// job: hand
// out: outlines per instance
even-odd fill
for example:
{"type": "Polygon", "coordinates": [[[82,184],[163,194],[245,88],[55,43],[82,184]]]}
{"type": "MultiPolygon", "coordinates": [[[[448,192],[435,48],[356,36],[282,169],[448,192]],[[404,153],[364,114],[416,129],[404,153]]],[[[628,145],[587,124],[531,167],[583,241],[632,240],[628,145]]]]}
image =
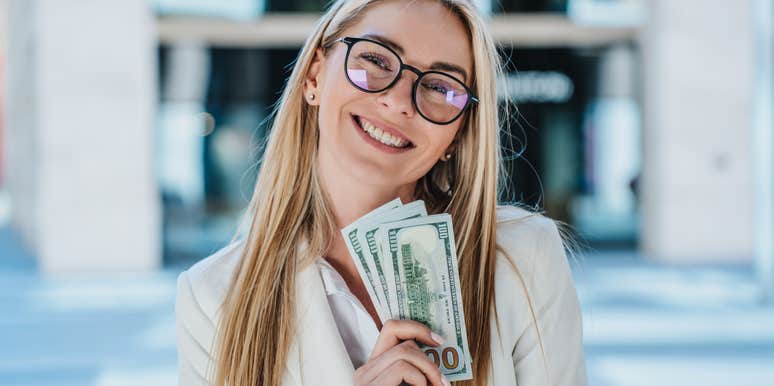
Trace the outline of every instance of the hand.
{"type": "Polygon", "coordinates": [[[418,346],[417,341],[430,346],[438,346],[443,344],[443,339],[421,323],[409,320],[388,320],[384,324],[373,350],[367,362],[355,371],[354,378],[355,385],[384,386],[396,386],[403,382],[418,386],[428,385],[443,386],[450,386],[450,382],[442,375],[439,369],[418,346]]]}

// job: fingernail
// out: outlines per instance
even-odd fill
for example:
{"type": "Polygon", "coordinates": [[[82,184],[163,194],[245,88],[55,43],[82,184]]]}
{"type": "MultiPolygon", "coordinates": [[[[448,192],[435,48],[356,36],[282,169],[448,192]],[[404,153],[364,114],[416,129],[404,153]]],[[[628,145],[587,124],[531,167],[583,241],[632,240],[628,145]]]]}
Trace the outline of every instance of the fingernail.
{"type": "Polygon", "coordinates": [[[434,332],[431,332],[431,338],[440,345],[442,345],[445,341],[443,337],[434,332]]]}
{"type": "Polygon", "coordinates": [[[444,385],[445,386],[451,386],[451,384],[449,380],[443,375],[442,376],[442,381],[444,385]]]}

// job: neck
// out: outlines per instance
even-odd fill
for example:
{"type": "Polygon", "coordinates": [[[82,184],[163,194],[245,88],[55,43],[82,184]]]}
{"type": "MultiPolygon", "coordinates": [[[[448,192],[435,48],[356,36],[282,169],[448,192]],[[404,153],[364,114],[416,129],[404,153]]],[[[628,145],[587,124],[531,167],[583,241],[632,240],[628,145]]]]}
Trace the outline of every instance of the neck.
{"type": "MultiPolygon", "coordinates": [[[[412,200],[416,182],[403,185],[379,185],[365,183],[346,173],[342,173],[335,163],[330,154],[324,151],[319,151],[316,164],[319,180],[322,188],[326,194],[338,229],[345,227],[377,207],[399,196],[401,201],[405,203],[412,200]]],[[[331,247],[325,257],[329,260],[352,262],[340,233],[336,233],[331,247]]],[[[353,271],[356,268],[352,264],[353,271]]]]}

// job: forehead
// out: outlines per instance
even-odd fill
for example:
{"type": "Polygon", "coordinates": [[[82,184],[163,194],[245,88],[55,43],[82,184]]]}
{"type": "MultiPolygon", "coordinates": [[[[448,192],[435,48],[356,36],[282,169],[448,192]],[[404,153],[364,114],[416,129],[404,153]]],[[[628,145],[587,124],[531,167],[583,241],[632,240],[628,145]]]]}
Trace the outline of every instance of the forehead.
{"type": "Polygon", "coordinates": [[[462,67],[470,75],[472,71],[472,54],[470,46],[470,39],[462,22],[458,16],[437,1],[388,1],[374,6],[367,10],[359,22],[345,31],[345,35],[358,37],[367,34],[374,34],[384,36],[398,44],[404,49],[403,58],[405,62],[426,69],[432,62],[447,62],[462,67]]]}

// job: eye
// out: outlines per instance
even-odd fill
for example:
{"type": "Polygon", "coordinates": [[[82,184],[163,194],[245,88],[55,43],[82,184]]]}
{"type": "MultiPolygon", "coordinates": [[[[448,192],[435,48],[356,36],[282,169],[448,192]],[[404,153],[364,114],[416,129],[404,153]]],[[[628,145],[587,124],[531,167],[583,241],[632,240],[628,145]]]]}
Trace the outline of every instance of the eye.
{"type": "Polygon", "coordinates": [[[422,85],[425,88],[445,95],[451,87],[446,83],[441,81],[435,80],[436,81],[431,81],[423,82],[422,85]]]}
{"type": "Polygon", "coordinates": [[[368,52],[364,52],[359,55],[359,57],[367,61],[372,63],[385,70],[391,71],[390,64],[388,60],[386,60],[381,56],[377,54],[368,52]]]}

